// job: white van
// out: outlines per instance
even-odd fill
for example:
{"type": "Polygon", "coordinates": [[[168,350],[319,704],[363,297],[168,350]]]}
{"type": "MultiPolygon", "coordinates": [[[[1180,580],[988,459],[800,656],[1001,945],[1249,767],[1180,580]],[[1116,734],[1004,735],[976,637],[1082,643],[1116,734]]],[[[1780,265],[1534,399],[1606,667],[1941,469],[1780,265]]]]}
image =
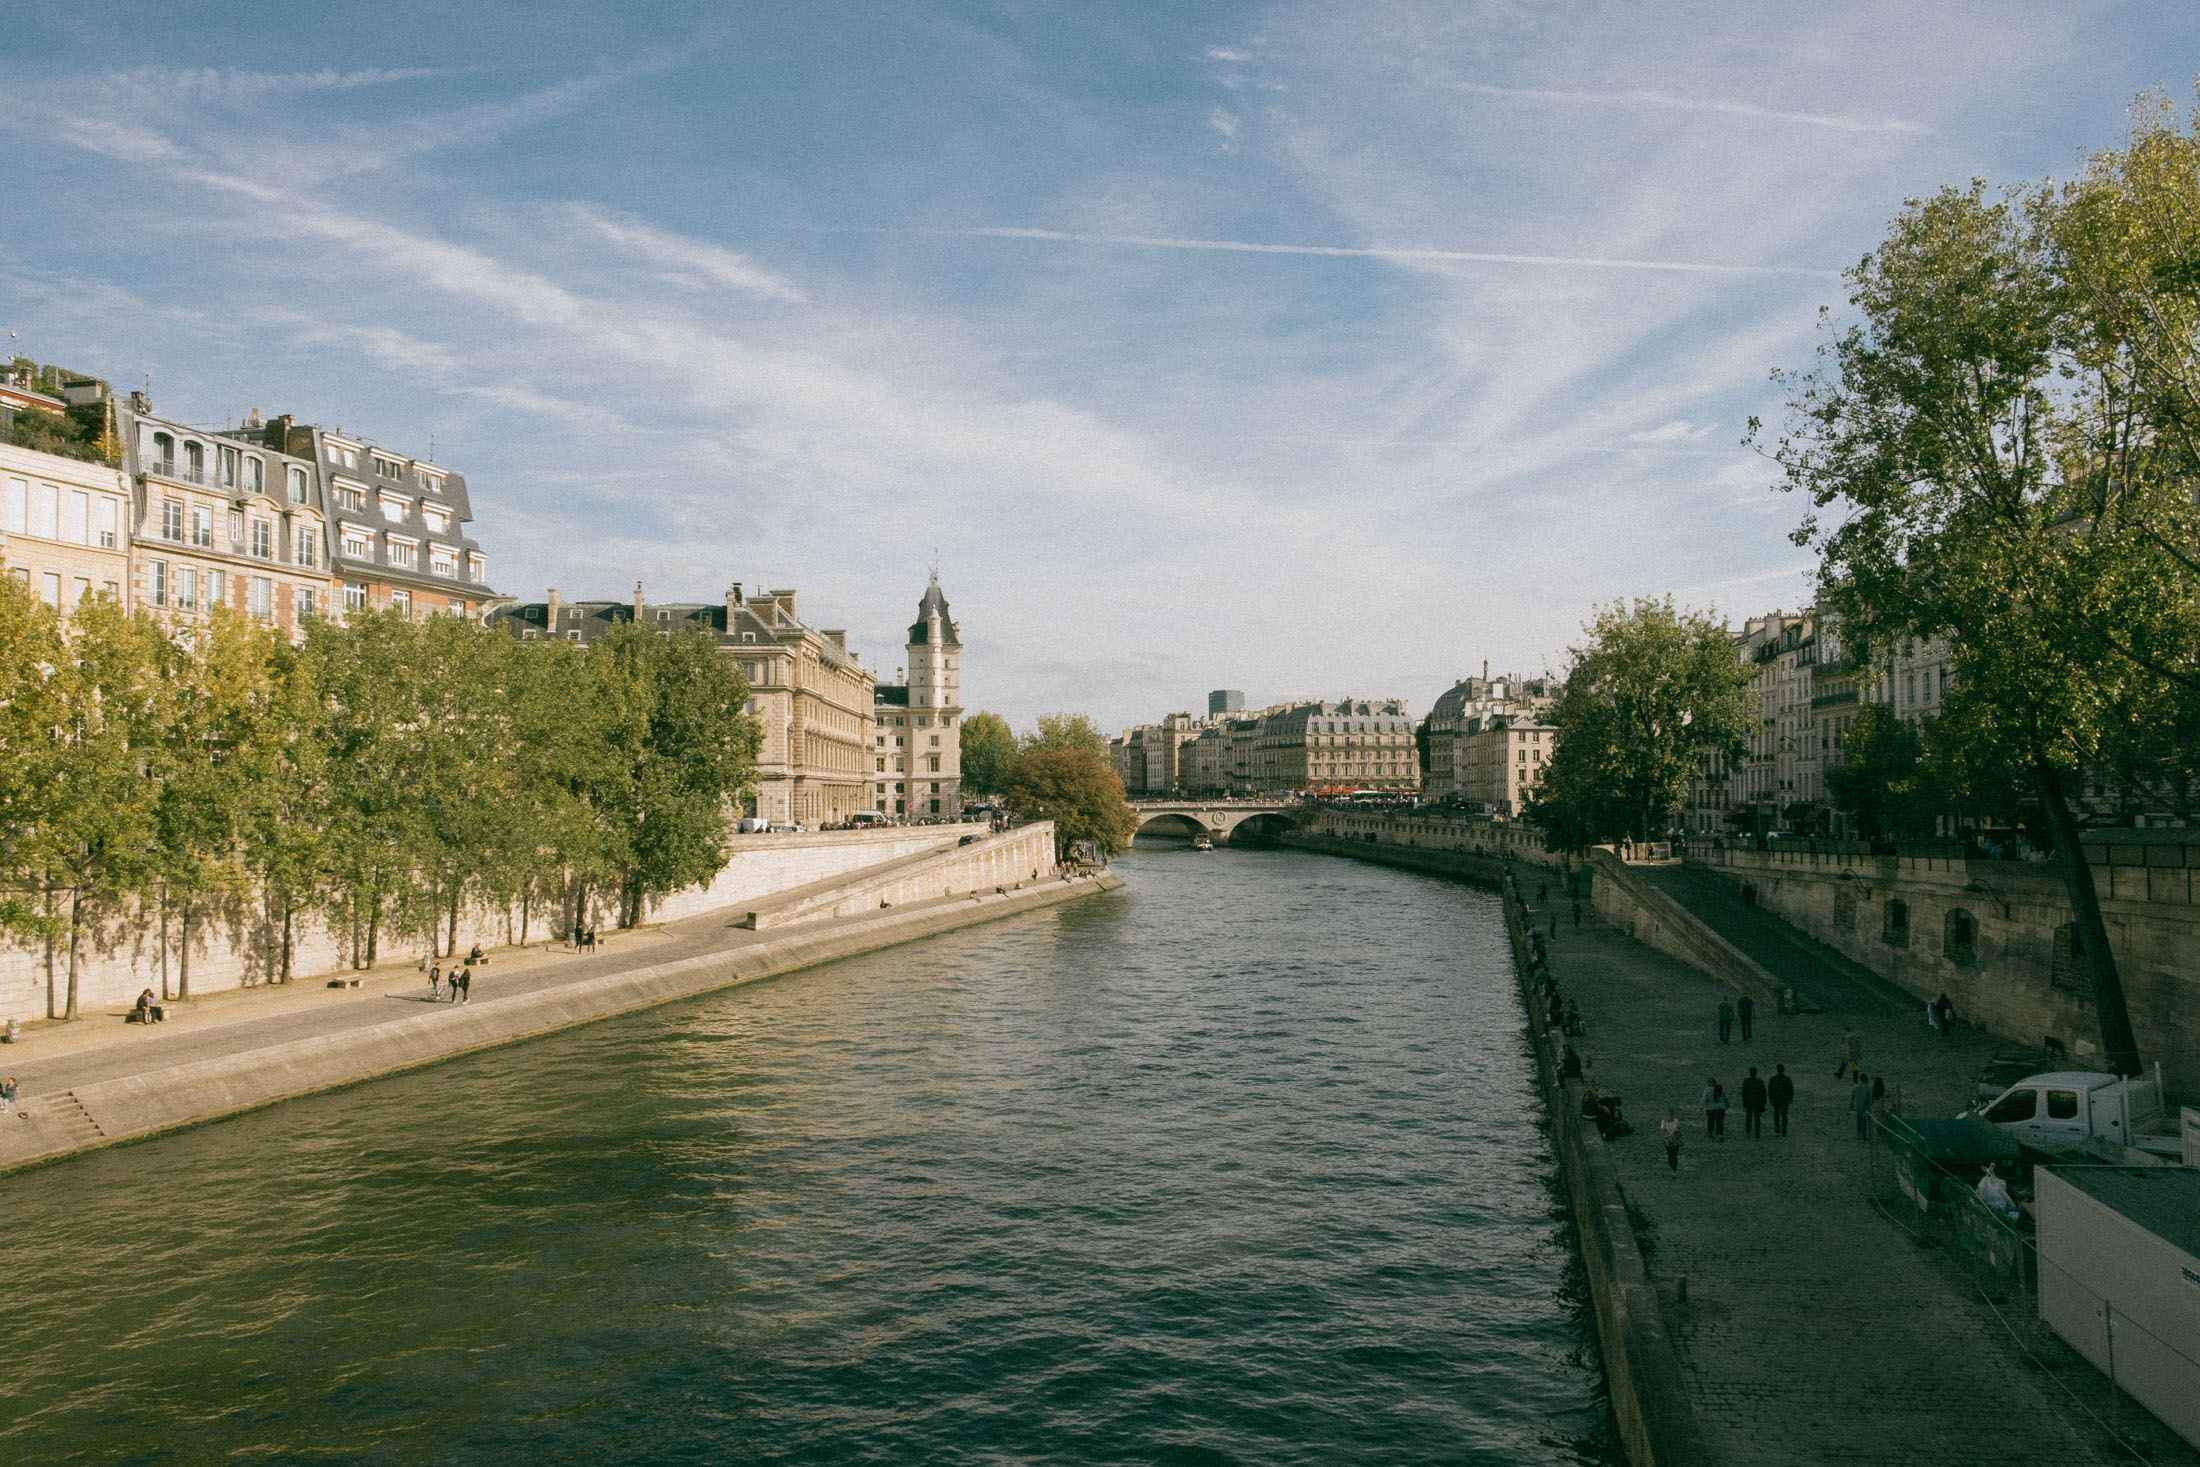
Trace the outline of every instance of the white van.
{"type": "Polygon", "coordinates": [[[849,825],[858,828],[881,827],[892,825],[892,819],[883,812],[874,810],[856,810],[849,817],[849,825]]]}

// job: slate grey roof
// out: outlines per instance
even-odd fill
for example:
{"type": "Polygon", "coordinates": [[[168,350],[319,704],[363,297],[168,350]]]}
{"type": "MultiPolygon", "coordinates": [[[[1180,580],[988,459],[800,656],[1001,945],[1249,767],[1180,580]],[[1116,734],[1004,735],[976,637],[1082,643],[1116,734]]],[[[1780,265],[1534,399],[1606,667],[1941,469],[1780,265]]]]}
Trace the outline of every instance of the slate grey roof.
{"type": "Polygon", "coordinates": [[[917,621],[910,628],[909,645],[923,645],[928,642],[929,632],[928,619],[936,614],[942,623],[942,647],[959,647],[959,630],[950,617],[949,609],[935,572],[920,603],[917,621]]]}

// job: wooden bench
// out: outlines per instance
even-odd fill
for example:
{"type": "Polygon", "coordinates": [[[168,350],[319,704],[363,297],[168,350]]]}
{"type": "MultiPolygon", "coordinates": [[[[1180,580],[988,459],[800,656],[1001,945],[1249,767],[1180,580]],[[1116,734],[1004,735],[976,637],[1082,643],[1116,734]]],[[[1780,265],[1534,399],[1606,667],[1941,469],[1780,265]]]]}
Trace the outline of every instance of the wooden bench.
{"type": "Polygon", "coordinates": [[[331,989],[357,989],[361,987],[361,979],[356,977],[327,980],[326,986],[331,989]]]}

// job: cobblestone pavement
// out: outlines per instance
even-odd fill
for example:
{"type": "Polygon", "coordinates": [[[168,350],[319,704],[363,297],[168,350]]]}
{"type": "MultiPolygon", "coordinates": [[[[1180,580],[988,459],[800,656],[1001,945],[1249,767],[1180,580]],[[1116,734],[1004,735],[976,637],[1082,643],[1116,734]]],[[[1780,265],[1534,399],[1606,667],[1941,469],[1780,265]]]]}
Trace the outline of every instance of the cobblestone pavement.
{"type": "MultiPolygon", "coordinates": [[[[1721,984],[1588,918],[1580,928],[1562,925],[1550,949],[1554,979],[1580,1008],[1589,1033],[1572,1041],[1588,1058],[1588,1078],[1621,1097],[1635,1134],[1608,1143],[1657,1282],[1708,1443],[1720,1464],[1917,1463],[2017,1467],[2137,1461],[2070,1399],[2065,1382],[2105,1415],[2105,1389],[2096,1373],[2026,1316],[2013,1317],[2022,1347],[1944,1250],[1926,1246],[1869,1200],[1867,1143],[1856,1139],[1846,1085],[1832,1079],[1844,1023],[1858,1029],[1866,1072],[1885,1075],[1911,1116],[1951,1114],[1969,1101],[1977,1071],[1995,1043],[1968,1028],[1942,1041],[1916,1013],[1898,1018],[1860,993],[1855,1011],[1789,1016],[1759,1012],[1752,1041],[1718,1042],[1716,1016],[1721,984]],[[1784,1061],[1798,1091],[1788,1138],[1745,1136],[1738,1095],[1748,1065],[1766,1075],[1784,1061]],[[1725,1141],[1709,1138],[1697,1102],[1709,1076],[1723,1081],[1732,1103],[1725,1141]],[[1656,1126],[1669,1106],[1686,1125],[1678,1173],[1668,1171],[1656,1126]]],[[[2126,1402],[2122,1433],[2156,1463],[2200,1464],[2199,1454],[2126,1402]]]]}

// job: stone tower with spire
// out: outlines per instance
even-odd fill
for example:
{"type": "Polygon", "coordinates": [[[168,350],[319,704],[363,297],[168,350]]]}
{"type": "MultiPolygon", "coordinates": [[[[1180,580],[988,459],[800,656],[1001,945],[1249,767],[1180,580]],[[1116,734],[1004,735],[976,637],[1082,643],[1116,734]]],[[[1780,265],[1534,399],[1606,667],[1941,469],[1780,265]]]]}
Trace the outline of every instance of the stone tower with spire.
{"type": "Polygon", "coordinates": [[[962,719],[959,690],[960,639],[935,570],[909,630],[905,684],[877,687],[878,769],[874,771],[876,809],[915,820],[958,817],[961,811],[960,738],[962,719]]]}

